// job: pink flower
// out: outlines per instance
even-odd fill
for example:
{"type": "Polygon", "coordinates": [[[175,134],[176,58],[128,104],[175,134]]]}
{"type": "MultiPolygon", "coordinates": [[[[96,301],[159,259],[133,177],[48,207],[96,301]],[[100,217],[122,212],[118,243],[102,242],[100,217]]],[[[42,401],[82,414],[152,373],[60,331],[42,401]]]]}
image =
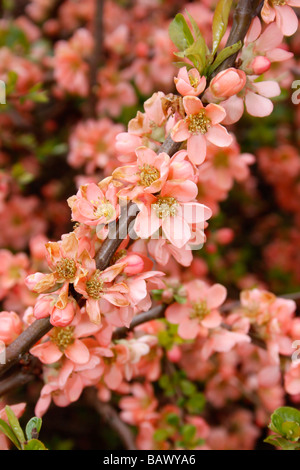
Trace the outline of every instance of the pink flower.
{"type": "Polygon", "coordinates": [[[127,186],[118,193],[118,197],[126,197],[132,200],[136,198],[139,194],[144,192],[149,193],[156,193],[161,190],[168,177],[170,164],[170,157],[165,153],[161,153],[157,155],[154,151],[146,147],[139,147],[136,151],[137,159],[136,164],[117,168],[113,173],[113,178],[127,183],[127,186]]]}
{"type": "Polygon", "coordinates": [[[245,88],[237,95],[231,97],[227,100],[222,102],[222,106],[226,109],[226,116],[222,123],[229,125],[237,122],[242,116],[244,112],[244,100],[245,102],[246,108],[249,114],[256,117],[264,117],[270,115],[273,110],[273,104],[270,98],[280,95],[281,92],[280,87],[276,81],[272,80],[255,82],[257,76],[248,76],[245,88]]]}
{"type": "Polygon", "coordinates": [[[187,145],[188,155],[190,159],[194,164],[199,165],[204,161],[206,154],[206,140],[220,147],[228,146],[232,142],[232,138],[225,128],[218,123],[223,121],[226,115],[226,111],[221,106],[211,103],[205,107],[199,98],[191,96],[187,96],[183,98],[183,104],[187,117],[177,123],[173,129],[171,134],[174,141],[179,142],[187,140],[187,145]]]}
{"type": "Polygon", "coordinates": [[[119,405],[121,409],[121,418],[127,423],[133,425],[137,425],[146,420],[148,421],[157,417],[156,409],[158,405],[158,403],[154,395],[154,392],[151,384],[147,383],[145,385],[134,383],[131,388],[133,396],[121,398],[119,405]]]}
{"type": "Polygon", "coordinates": [[[184,339],[195,339],[199,330],[199,326],[202,326],[206,328],[215,328],[219,326],[221,322],[221,316],[217,309],[221,305],[224,303],[227,293],[226,288],[219,284],[214,284],[213,286],[209,286],[203,282],[198,280],[194,280],[185,285],[185,289],[187,293],[187,302],[184,304],[179,304],[175,303],[168,307],[166,311],[166,318],[171,323],[178,324],[178,334],[184,339]]]}
{"type": "Polygon", "coordinates": [[[291,36],[297,31],[298,27],[298,20],[297,16],[292,7],[300,7],[300,0],[265,0],[264,5],[261,12],[262,19],[269,24],[275,20],[278,27],[281,31],[283,35],[287,36],[291,36]]]}
{"type": "Polygon", "coordinates": [[[45,364],[52,364],[58,362],[64,355],[71,361],[76,364],[86,364],[90,359],[90,353],[88,348],[80,338],[84,338],[94,334],[99,330],[99,327],[92,323],[84,315],[84,317],[80,315],[74,319],[71,325],[62,328],[58,327],[53,328],[45,341],[33,347],[30,351],[34,356],[38,357],[41,362],[45,364]]]}
{"type": "Polygon", "coordinates": [[[206,84],[206,79],[203,75],[202,78],[199,73],[195,68],[188,71],[186,67],[182,67],[179,72],[177,78],[174,79],[177,91],[183,96],[187,96],[188,95],[193,96],[197,96],[204,91],[206,84]]]}
{"type": "Polygon", "coordinates": [[[11,343],[20,335],[23,330],[23,325],[19,315],[12,311],[11,312],[3,311],[0,314],[0,341],[3,341],[7,346],[11,343]]]}
{"type": "Polygon", "coordinates": [[[72,211],[72,219],[90,226],[95,226],[99,224],[103,224],[105,225],[116,219],[119,214],[119,207],[117,197],[117,190],[113,185],[108,183],[104,187],[105,180],[97,185],[93,183],[81,186],[76,196],[73,196],[68,199],[68,203],[72,211]]]}
{"type": "Polygon", "coordinates": [[[115,278],[121,273],[122,273],[126,265],[125,263],[119,263],[109,267],[102,272],[97,269],[96,268],[94,260],[90,264],[89,269],[86,276],[82,277],[75,287],[75,289],[87,299],[86,306],[86,310],[90,318],[93,323],[99,324],[101,320],[101,301],[104,300],[117,307],[126,307],[130,304],[125,294],[128,294],[128,286],[123,282],[114,283],[115,278]]]}
{"type": "Polygon", "coordinates": [[[203,224],[211,216],[211,212],[209,208],[197,202],[192,202],[197,194],[197,186],[192,182],[188,180],[184,183],[173,180],[166,183],[159,196],[147,195],[142,202],[138,202],[140,211],[136,218],[134,227],[137,235],[143,239],[153,236],[157,238],[155,234],[161,228],[165,237],[177,248],[182,248],[191,238],[191,224],[203,224]]]}

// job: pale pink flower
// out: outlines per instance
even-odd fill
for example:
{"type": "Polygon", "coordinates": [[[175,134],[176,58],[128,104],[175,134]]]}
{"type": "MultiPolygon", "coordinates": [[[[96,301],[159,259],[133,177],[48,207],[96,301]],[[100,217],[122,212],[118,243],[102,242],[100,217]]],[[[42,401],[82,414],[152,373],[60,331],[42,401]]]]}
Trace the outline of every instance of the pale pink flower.
{"type": "Polygon", "coordinates": [[[80,188],[76,195],[69,198],[68,203],[72,211],[72,220],[83,223],[90,226],[95,226],[101,224],[105,225],[116,219],[119,215],[119,207],[117,197],[117,189],[111,184],[104,185],[105,180],[98,185],[91,183],[80,187],[80,188]]]}
{"type": "Polygon", "coordinates": [[[178,324],[178,334],[184,339],[195,339],[199,330],[199,325],[209,329],[218,327],[221,323],[222,319],[218,309],[224,302],[226,298],[227,292],[224,286],[217,284],[210,286],[200,280],[196,280],[185,284],[185,288],[187,295],[187,302],[183,304],[179,304],[175,303],[168,307],[166,311],[166,318],[171,323],[178,324]]]}
{"type": "Polygon", "coordinates": [[[264,21],[268,24],[275,20],[278,27],[281,31],[283,35],[287,36],[291,36],[297,31],[298,27],[298,20],[297,16],[292,7],[300,7],[300,0],[265,0],[264,5],[261,12],[261,16],[264,21]]]}
{"type": "Polygon", "coordinates": [[[22,333],[23,329],[23,325],[21,320],[19,316],[14,312],[2,311],[0,314],[0,341],[4,342],[7,346],[11,343],[22,333]]]}
{"type": "Polygon", "coordinates": [[[56,327],[51,330],[49,334],[45,337],[45,341],[33,347],[30,351],[34,356],[38,357],[41,362],[45,364],[52,364],[60,361],[63,356],[65,356],[71,361],[76,364],[86,364],[90,359],[90,353],[88,348],[81,339],[86,338],[94,334],[99,330],[99,326],[96,325],[88,320],[87,316],[78,315],[68,327],[56,327]]]}
{"type": "Polygon", "coordinates": [[[189,158],[194,164],[199,165],[204,161],[206,154],[206,140],[220,147],[228,146],[232,142],[232,138],[225,128],[218,123],[223,121],[226,115],[226,111],[221,106],[211,103],[204,107],[200,99],[192,96],[187,96],[183,98],[183,104],[187,117],[177,123],[173,129],[171,134],[174,141],[179,142],[187,140],[187,149],[189,158]]]}
{"type": "Polygon", "coordinates": [[[191,181],[187,180],[184,184],[181,182],[177,183],[175,179],[164,185],[160,195],[156,197],[150,194],[145,195],[143,202],[138,202],[140,211],[136,218],[134,227],[137,234],[141,239],[146,239],[152,236],[161,228],[165,237],[176,247],[181,248],[190,240],[192,234],[190,226],[193,224],[204,224],[204,221],[210,218],[211,212],[209,208],[197,202],[192,202],[197,194],[197,186],[191,181]]]}
{"type": "Polygon", "coordinates": [[[175,83],[177,91],[183,96],[187,96],[188,95],[193,96],[197,96],[201,94],[204,90],[206,85],[206,79],[203,75],[202,78],[199,73],[195,68],[188,71],[186,67],[182,67],[179,72],[177,77],[174,78],[175,83]]]}
{"type": "Polygon", "coordinates": [[[284,377],[284,387],[287,393],[291,395],[296,395],[300,394],[300,364],[291,364],[290,368],[289,369],[286,373],[284,377]]]}
{"type": "Polygon", "coordinates": [[[145,385],[134,383],[131,388],[132,394],[134,396],[129,396],[121,398],[119,405],[122,411],[120,415],[123,420],[127,423],[133,425],[137,425],[144,421],[152,420],[157,417],[156,409],[158,405],[158,403],[154,395],[154,392],[151,384],[147,383],[145,385]]]}
{"type": "Polygon", "coordinates": [[[139,196],[139,194],[144,192],[149,193],[158,193],[162,188],[168,177],[170,164],[170,157],[165,153],[156,154],[153,150],[145,147],[139,147],[136,151],[137,159],[136,164],[117,168],[112,175],[114,179],[123,181],[127,186],[118,193],[118,197],[125,197],[132,200],[139,196]]]}

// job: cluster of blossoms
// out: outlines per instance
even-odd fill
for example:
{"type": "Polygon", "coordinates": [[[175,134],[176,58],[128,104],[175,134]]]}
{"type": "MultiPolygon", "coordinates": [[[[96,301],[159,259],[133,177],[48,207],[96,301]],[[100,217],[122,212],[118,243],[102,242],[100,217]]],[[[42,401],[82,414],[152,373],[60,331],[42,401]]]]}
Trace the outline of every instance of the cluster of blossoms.
{"type": "MultiPolygon", "coordinates": [[[[283,38],[294,34],[299,23],[291,6],[300,6],[299,1],[264,2],[261,18],[254,18],[234,66],[210,73],[211,62],[204,67],[190,60],[193,54],[176,53],[185,61],[176,73],[173,46],[166,31],[175,2],[153,2],[138,0],[126,9],[117,2],[105,1],[103,52],[107,65],[99,69],[93,91],[95,115],[90,115],[86,105],[91,97],[90,68],[95,42],[92,32],[96,1],[64,1],[52,19],[54,1],[32,0],[14,24],[19,32],[20,44],[10,37],[10,20],[2,20],[4,47],[0,47],[0,78],[10,85],[6,113],[0,113],[1,134],[0,213],[2,220],[0,260],[0,353],[38,319],[48,319],[52,328],[29,350],[40,362],[42,386],[34,413],[43,417],[52,402],[62,408],[79,400],[85,388],[95,387],[100,403],[117,397],[121,420],[137,429],[136,446],[141,449],[253,449],[273,410],[285,404],[285,392],[294,403],[300,402],[300,366],[290,361],[300,331],[295,302],[269,293],[267,278],[240,270],[237,248],[223,250],[236,238],[245,236],[237,221],[223,218],[222,205],[238,187],[245,201],[245,215],[252,221],[258,214],[259,189],[251,168],[251,164],[273,190],[280,209],[292,215],[294,228],[282,235],[280,231],[265,245],[262,256],[270,270],[277,264],[299,282],[299,189],[300,159],[296,148],[297,134],[293,143],[288,131],[283,128],[277,148],[240,145],[240,136],[231,125],[238,123],[245,135],[248,120],[272,115],[272,98],[281,96],[281,88],[290,87],[291,77],[284,64],[298,65],[283,38]],[[117,224],[133,207],[137,214],[110,261],[103,267],[99,254],[116,233],[117,224]],[[148,321],[133,328],[131,323],[153,307],[161,309],[161,318],[148,321]],[[50,101],[44,106],[45,97],[37,83],[49,84],[50,101]],[[238,305],[230,303],[231,291],[242,289],[238,305]],[[236,267],[238,279],[232,282],[231,267],[236,267]],[[70,175],[75,177],[76,189],[70,187],[70,175]],[[148,22],[150,12],[157,20],[155,25],[148,22]],[[284,72],[274,80],[274,69],[284,72]],[[19,162],[11,155],[23,153],[19,162]],[[147,97],[142,108],[139,95],[147,97]],[[30,125],[39,129],[30,133],[30,125]],[[10,250],[25,250],[16,254],[10,250]],[[171,141],[173,150],[165,143],[171,141]]],[[[212,2],[207,0],[203,4],[191,3],[187,7],[208,45],[211,41],[212,2]]],[[[255,247],[263,243],[273,229],[281,226],[273,213],[253,227],[244,230],[255,247]]],[[[14,408],[18,417],[24,410],[23,402],[14,408]]],[[[7,443],[0,433],[0,448],[7,448],[7,443]]],[[[233,196],[233,212],[238,205],[233,196]]]]}

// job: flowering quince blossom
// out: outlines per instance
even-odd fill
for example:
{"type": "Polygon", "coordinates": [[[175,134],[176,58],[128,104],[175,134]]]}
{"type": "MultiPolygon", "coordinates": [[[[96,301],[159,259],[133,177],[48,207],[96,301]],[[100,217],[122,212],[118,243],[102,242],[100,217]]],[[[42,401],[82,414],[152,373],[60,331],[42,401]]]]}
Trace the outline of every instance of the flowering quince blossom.
{"type": "Polygon", "coordinates": [[[205,328],[217,328],[221,323],[222,318],[218,310],[218,307],[223,304],[227,296],[227,292],[224,286],[217,284],[210,286],[199,280],[195,280],[185,285],[185,287],[187,298],[187,302],[182,305],[175,303],[167,308],[166,313],[166,317],[168,321],[179,325],[178,330],[178,334],[184,339],[195,339],[198,333],[198,327],[202,326],[205,328]]]}
{"type": "Polygon", "coordinates": [[[113,282],[118,275],[124,270],[124,263],[120,263],[109,267],[102,272],[96,268],[94,260],[92,260],[86,275],[81,278],[75,287],[76,291],[83,295],[87,300],[86,305],[86,309],[91,321],[94,323],[99,324],[101,320],[101,300],[105,300],[110,303],[118,307],[125,307],[129,305],[129,301],[124,294],[128,294],[128,286],[123,282],[113,282]]]}
{"type": "Polygon", "coordinates": [[[127,183],[126,188],[122,189],[118,192],[118,197],[126,197],[129,199],[134,200],[141,192],[152,193],[156,193],[161,190],[169,174],[170,158],[166,153],[157,154],[149,148],[144,147],[140,147],[136,149],[137,160],[135,165],[123,166],[116,169],[113,173],[113,178],[117,180],[122,180],[127,183]]]}
{"type": "Polygon", "coordinates": [[[78,308],[77,304],[73,298],[68,296],[68,286],[66,283],[63,287],[52,294],[43,294],[39,296],[34,307],[33,312],[34,316],[38,319],[48,317],[50,314],[50,322],[53,326],[62,327],[68,326],[72,321],[75,315],[78,308]]]}
{"type": "Polygon", "coordinates": [[[232,142],[232,138],[226,129],[218,123],[223,122],[226,115],[226,111],[221,106],[211,103],[204,107],[200,99],[193,96],[185,96],[183,99],[183,104],[187,117],[179,121],[174,127],[171,134],[174,141],[179,142],[187,140],[187,149],[189,158],[194,164],[199,165],[204,161],[206,154],[206,140],[220,147],[228,146],[232,142]]]}
{"type": "Polygon", "coordinates": [[[17,313],[13,312],[1,311],[0,314],[0,339],[5,345],[9,345],[11,343],[19,336],[23,329],[23,325],[21,320],[17,313]]]}
{"type": "Polygon", "coordinates": [[[217,74],[212,80],[208,89],[205,94],[205,99],[207,100],[216,98],[219,99],[225,99],[230,97],[240,92],[244,87],[246,83],[247,78],[245,72],[241,70],[233,68],[229,68],[217,74]]]}
{"type": "Polygon", "coordinates": [[[64,355],[70,360],[76,364],[86,364],[90,359],[89,349],[80,338],[88,337],[94,334],[99,330],[100,327],[91,322],[86,317],[79,314],[68,327],[56,327],[46,336],[46,340],[35,346],[30,350],[31,354],[37,357],[45,364],[52,364],[59,361],[64,355]]]}
{"type": "Polygon", "coordinates": [[[237,95],[235,95],[222,102],[222,105],[226,111],[226,116],[223,121],[223,123],[228,125],[237,122],[242,116],[244,112],[244,101],[245,103],[246,109],[249,114],[256,117],[264,117],[270,115],[272,112],[274,107],[272,101],[268,98],[279,96],[281,92],[279,84],[275,80],[258,81],[260,82],[255,81],[258,77],[253,75],[247,77],[247,82],[243,90],[237,95]]]}
{"type": "Polygon", "coordinates": [[[204,90],[206,85],[206,80],[205,76],[201,77],[197,69],[192,69],[188,71],[186,67],[182,67],[179,72],[177,77],[174,79],[177,91],[183,96],[187,96],[188,95],[193,96],[197,96],[201,94],[204,90]]]}
{"type": "Polygon", "coordinates": [[[293,57],[293,53],[279,47],[283,40],[283,35],[280,31],[275,23],[270,23],[262,33],[262,28],[260,20],[256,17],[253,21],[245,39],[244,46],[242,50],[240,58],[242,62],[241,68],[251,75],[259,75],[269,70],[272,62],[279,62],[287,60],[293,57]]]}
{"type": "Polygon", "coordinates": [[[90,259],[90,256],[84,246],[84,240],[78,240],[74,232],[63,236],[61,242],[50,242],[46,244],[46,255],[49,266],[52,270],[51,274],[36,273],[27,277],[26,282],[27,287],[37,293],[42,293],[54,287],[56,284],[63,283],[67,284],[72,283],[76,284],[82,276],[86,275],[86,271],[81,262],[86,259],[90,259]]]}
{"type": "Polygon", "coordinates": [[[300,0],[265,0],[261,13],[262,18],[265,22],[269,24],[275,20],[278,27],[281,31],[283,35],[288,36],[293,35],[296,31],[298,27],[298,20],[297,16],[292,7],[300,7],[300,0]]]}
{"type": "Polygon", "coordinates": [[[191,239],[191,230],[190,225],[195,224],[202,224],[211,217],[211,212],[209,208],[197,202],[193,202],[197,194],[197,186],[191,181],[179,182],[178,184],[175,180],[166,183],[159,196],[148,195],[144,195],[143,201],[137,203],[140,209],[140,211],[136,218],[134,228],[137,235],[143,239],[153,236],[161,227],[164,235],[175,247],[181,248],[191,239]]]}
{"type": "Polygon", "coordinates": [[[98,185],[91,183],[80,187],[80,188],[76,196],[73,196],[68,199],[68,203],[72,211],[72,220],[83,223],[87,225],[92,226],[103,224],[107,224],[116,219],[119,215],[119,206],[117,202],[117,190],[114,185],[110,184],[104,180],[98,185]],[[104,182],[109,184],[105,184],[106,188],[104,186],[104,182]]]}

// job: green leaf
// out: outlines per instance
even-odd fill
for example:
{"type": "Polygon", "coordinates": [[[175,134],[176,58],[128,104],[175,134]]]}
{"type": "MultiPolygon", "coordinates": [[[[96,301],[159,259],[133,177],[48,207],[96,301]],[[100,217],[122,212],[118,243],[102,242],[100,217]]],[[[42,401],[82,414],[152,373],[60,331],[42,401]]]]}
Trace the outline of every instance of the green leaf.
{"type": "Polygon", "coordinates": [[[240,50],[242,46],[242,42],[240,40],[239,42],[225,48],[218,54],[215,60],[211,66],[209,68],[208,73],[209,75],[213,73],[219,66],[222,63],[229,57],[234,54],[240,50]]]}
{"type": "Polygon", "coordinates": [[[213,41],[212,54],[215,54],[218,48],[222,38],[227,30],[228,20],[233,0],[219,0],[219,1],[216,7],[213,19],[212,29],[213,33],[213,41]]]}
{"type": "Polygon", "coordinates": [[[200,392],[190,397],[186,404],[187,410],[188,408],[189,413],[194,414],[198,414],[202,412],[205,406],[205,395],[200,392]]]}
{"type": "Polygon", "coordinates": [[[167,423],[171,425],[176,427],[178,426],[180,422],[180,418],[179,417],[176,413],[169,413],[166,419],[167,423]]]}
{"type": "Polygon", "coordinates": [[[183,394],[187,396],[191,396],[191,395],[195,394],[196,390],[197,390],[195,385],[191,382],[188,380],[184,380],[186,379],[182,380],[181,379],[180,386],[183,394]]]}
{"type": "Polygon", "coordinates": [[[186,49],[194,43],[194,39],[192,34],[184,17],[182,14],[177,14],[173,21],[171,23],[169,27],[169,35],[172,41],[175,45],[180,51],[184,51],[186,49]]]}
{"type": "Polygon", "coordinates": [[[198,38],[194,43],[185,50],[185,57],[186,57],[193,63],[195,67],[199,72],[201,74],[206,64],[206,46],[205,42],[203,38],[198,38]]]}
{"type": "Polygon", "coordinates": [[[25,443],[24,450],[47,450],[47,449],[43,443],[37,439],[31,439],[26,445],[25,443]]]}
{"type": "Polygon", "coordinates": [[[300,449],[300,444],[298,443],[292,443],[287,440],[283,438],[272,435],[273,436],[269,436],[263,441],[270,444],[276,447],[279,447],[284,450],[295,450],[300,449]]]}
{"type": "Polygon", "coordinates": [[[298,440],[300,437],[300,411],[294,408],[290,407],[280,407],[272,414],[271,419],[270,429],[273,431],[290,440],[298,440]]]}
{"type": "Polygon", "coordinates": [[[187,297],[184,297],[177,294],[174,294],[174,299],[177,303],[181,304],[185,304],[187,301],[187,297]]]}
{"type": "Polygon", "coordinates": [[[22,447],[25,441],[25,437],[23,431],[21,427],[18,419],[12,409],[8,405],[5,407],[5,411],[10,425],[14,433],[18,439],[18,441],[21,443],[22,447]]]}
{"type": "Polygon", "coordinates": [[[196,40],[201,39],[205,42],[201,32],[196,21],[195,20],[189,13],[186,9],[186,13],[189,19],[193,29],[194,36],[196,40]]]}
{"type": "Polygon", "coordinates": [[[15,89],[16,84],[18,79],[18,75],[15,71],[11,70],[12,71],[9,71],[7,76],[6,91],[7,95],[11,94],[15,89]]]}
{"type": "Polygon", "coordinates": [[[13,431],[10,427],[4,420],[0,419],[0,432],[4,433],[7,438],[9,438],[18,449],[21,450],[21,446],[16,435],[15,435],[13,431]]]}
{"type": "Polygon", "coordinates": [[[181,433],[183,438],[185,442],[189,443],[190,442],[194,439],[196,432],[196,427],[192,425],[188,424],[186,425],[184,425],[181,429],[181,433]]]}
{"type": "Polygon", "coordinates": [[[168,432],[164,429],[159,429],[154,432],[153,437],[156,442],[161,442],[165,441],[168,437],[168,432]]]}
{"type": "Polygon", "coordinates": [[[42,423],[42,419],[37,417],[33,417],[28,422],[26,426],[26,436],[28,440],[31,440],[33,437],[38,437],[38,435],[41,429],[42,423]]]}

